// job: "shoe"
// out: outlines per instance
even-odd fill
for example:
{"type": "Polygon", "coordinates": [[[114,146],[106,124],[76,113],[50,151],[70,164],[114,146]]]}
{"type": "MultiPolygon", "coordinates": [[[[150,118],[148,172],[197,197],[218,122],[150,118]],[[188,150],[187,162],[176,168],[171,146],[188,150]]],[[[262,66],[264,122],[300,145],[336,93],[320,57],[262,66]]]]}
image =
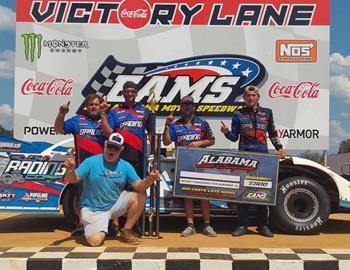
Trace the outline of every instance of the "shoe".
{"type": "Polygon", "coordinates": [[[78,224],[76,228],[71,232],[71,236],[79,236],[83,234],[84,232],[84,228],[82,224],[78,224]]]}
{"type": "Polygon", "coordinates": [[[210,237],[216,237],[217,235],[213,228],[214,227],[208,226],[207,226],[203,228],[203,234],[210,237]]]}
{"type": "Polygon", "coordinates": [[[108,236],[111,237],[116,237],[118,235],[119,231],[119,225],[113,224],[111,224],[108,228],[108,236]]]}
{"type": "Polygon", "coordinates": [[[257,231],[263,236],[268,237],[273,237],[273,233],[270,230],[266,225],[262,226],[257,227],[257,231]]]}
{"type": "Polygon", "coordinates": [[[191,226],[187,226],[181,233],[182,238],[183,237],[186,237],[196,234],[196,232],[195,228],[191,226]]]}
{"type": "Polygon", "coordinates": [[[232,236],[241,236],[247,233],[248,233],[248,232],[247,228],[243,226],[241,226],[237,227],[232,233],[232,236]]]}
{"type": "Polygon", "coordinates": [[[121,229],[121,233],[119,237],[120,241],[133,245],[138,245],[140,243],[139,238],[135,237],[132,232],[131,230],[123,229],[121,229]]]}

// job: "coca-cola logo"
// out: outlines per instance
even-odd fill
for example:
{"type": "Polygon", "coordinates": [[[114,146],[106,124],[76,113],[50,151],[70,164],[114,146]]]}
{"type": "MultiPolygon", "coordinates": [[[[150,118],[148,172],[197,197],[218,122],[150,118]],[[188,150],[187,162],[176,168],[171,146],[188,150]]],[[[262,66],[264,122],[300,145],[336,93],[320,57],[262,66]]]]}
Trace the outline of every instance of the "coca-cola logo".
{"type": "Polygon", "coordinates": [[[119,22],[125,26],[126,27],[132,29],[139,29],[145,26],[149,23],[151,16],[151,8],[147,2],[143,0],[126,0],[121,3],[119,8],[118,11],[118,16],[119,22]]]}
{"type": "Polygon", "coordinates": [[[268,96],[271,98],[281,98],[292,99],[290,98],[299,99],[315,99],[319,97],[319,92],[320,92],[319,88],[320,84],[319,82],[304,81],[302,82],[297,83],[299,84],[287,85],[283,85],[279,82],[276,82],[271,85],[268,91],[268,96]]]}
{"type": "Polygon", "coordinates": [[[128,18],[147,18],[147,10],[145,9],[130,10],[124,9],[121,13],[121,17],[123,18],[127,17],[128,18]]]}
{"type": "Polygon", "coordinates": [[[43,81],[41,82],[35,82],[33,78],[28,78],[22,85],[21,89],[21,93],[24,95],[29,95],[52,96],[71,96],[72,94],[72,86],[73,80],[69,79],[57,78],[52,80],[48,82],[43,81]]]}

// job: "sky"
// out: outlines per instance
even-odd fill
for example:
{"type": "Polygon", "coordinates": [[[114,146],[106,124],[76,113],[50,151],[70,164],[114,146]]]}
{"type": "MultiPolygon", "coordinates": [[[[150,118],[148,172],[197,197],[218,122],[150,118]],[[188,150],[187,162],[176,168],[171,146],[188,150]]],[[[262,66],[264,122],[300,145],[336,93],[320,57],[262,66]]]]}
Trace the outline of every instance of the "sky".
{"type": "MultiPolygon", "coordinates": [[[[330,148],[328,153],[337,153],[339,144],[342,140],[350,139],[350,112],[349,108],[350,104],[350,37],[349,33],[350,19],[350,1],[346,0],[331,0],[330,52],[329,60],[330,66],[330,148]]],[[[15,20],[16,0],[0,0],[0,124],[9,129],[13,129],[13,107],[14,99],[13,95],[14,81],[15,53],[15,20]]]]}

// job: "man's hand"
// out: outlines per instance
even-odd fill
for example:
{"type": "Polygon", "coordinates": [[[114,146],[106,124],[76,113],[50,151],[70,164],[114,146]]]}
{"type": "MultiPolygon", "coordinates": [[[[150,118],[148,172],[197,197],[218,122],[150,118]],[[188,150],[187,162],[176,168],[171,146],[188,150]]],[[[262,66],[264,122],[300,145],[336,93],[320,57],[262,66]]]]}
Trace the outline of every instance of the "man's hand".
{"type": "Polygon", "coordinates": [[[229,129],[222,120],[221,123],[221,127],[220,131],[224,134],[225,134],[229,133],[229,129]]]}
{"type": "Polygon", "coordinates": [[[107,100],[107,96],[104,96],[103,99],[103,101],[100,105],[100,109],[101,113],[106,113],[107,109],[108,111],[109,106],[107,100]]]}
{"type": "Polygon", "coordinates": [[[67,158],[65,162],[63,164],[64,168],[65,167],[67,172],[71,172],[75,170],[76,164],[71,152],[72,152],[72,149],[68,149],[67,154],[67,158]]]}
{"type": "Polygon", "coordinates": [[[66,104],[62,104],[59,109],[59,114],[62,114],[64,116],[69,112],[69,108],[70,102],[69,100],[66,104]]]}
{"type": "Polygon", "coordinates": [[[287,155],[287,154],[285,150],[281,148],[281,149],[278,150],[278,154],[280,159],[285,159],[287,155]]]}
{"type": "Polygon", "coordinates": [[[174,120],[173,112],[171,112],[167,117],[165,123],[165,125],[170,125],[174,120]]]}
{"type": "Polygon", "coordinates": [[[200,141],[194,141],[192,142],[185,147],[187,148],[196,148],[201,147],[201,145],[200,141]]]}
{"type": "Polygon", "coordinates": [[[159,182],[161,179],[161,177],[159,171],[155,169],[153,169],[150,173],[148,177],[152,183],[158,180],[159,182]]]}
{"type": "Polygon", "coordinates": [[[139,179],[141,180],[132,183],[133,188],[137,191],[139,192],[143,192],[147,190],[155,181],[160,181],[161,179],[161,177],[159,171],[155,169],[153,169],[147,177],[143,180],[139,179]]]}

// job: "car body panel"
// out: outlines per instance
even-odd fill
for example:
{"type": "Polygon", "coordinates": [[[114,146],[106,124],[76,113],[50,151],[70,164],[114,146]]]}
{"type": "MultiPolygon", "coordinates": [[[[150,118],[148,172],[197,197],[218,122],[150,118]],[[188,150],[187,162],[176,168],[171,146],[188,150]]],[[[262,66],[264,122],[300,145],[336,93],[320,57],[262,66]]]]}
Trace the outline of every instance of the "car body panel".
{"type": "Polygon", "coordinates": [[[6,212],[43,213],[51,213],[55,214],[59,213],[60,207],[60,198],[67,184],[64,179],[65,169],[61,167],[65,159],[66,148],[44,142],[34,142],[32,143],[21,141],[11,138],[0,136],[0,211],[6,212]]]}
{"type": "Polygon", "coordinates": [[[350,183],[348,180],[334,172],[328,168],[320,164],[310,160],[297,157],[293,157],[292,159],[294,165],[311,167],[325,173],[333,180],[337,187],[339,194],[339,206],[345,208],[350,208],[350,183]]]}

